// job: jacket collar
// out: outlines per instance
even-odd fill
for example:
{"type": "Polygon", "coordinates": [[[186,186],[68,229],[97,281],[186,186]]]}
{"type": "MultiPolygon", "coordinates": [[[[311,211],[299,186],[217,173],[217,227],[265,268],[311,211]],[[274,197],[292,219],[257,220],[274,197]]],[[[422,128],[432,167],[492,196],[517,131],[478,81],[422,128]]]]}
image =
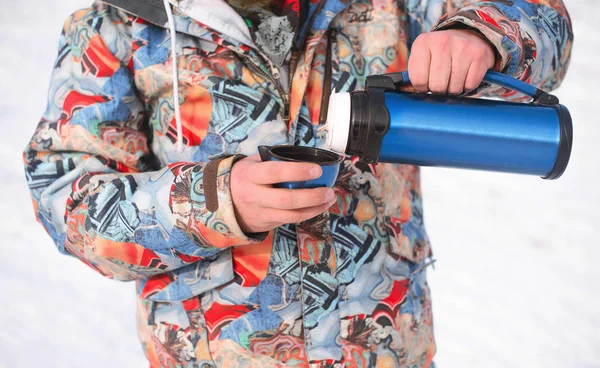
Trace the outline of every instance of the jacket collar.
{"type": "Polygon", "coordinates": [[[163,27],[167,24],[168,20],[164,5],[162,0],[101,0],[103,2],[127,12],[158,26],[163,27]]]}
{"type": "MultiPolygon", "coordinates": [[[[139,17],[153,24],[164,28],[168,21],[164,5],[162,0],[100,0],[103,2],[139,17]]],[[[325,30],[331,19],[352,2],[357,1],[337,0],[326,0],[323,8],[319,14],[317,14],[313,27],[319,30],[325,30]]],[[[168,0],[172,3],[176,5],[183,1],[181,0],[168,0]]],[[[304,28],[300,33],[307,32],[304,28]]]]}

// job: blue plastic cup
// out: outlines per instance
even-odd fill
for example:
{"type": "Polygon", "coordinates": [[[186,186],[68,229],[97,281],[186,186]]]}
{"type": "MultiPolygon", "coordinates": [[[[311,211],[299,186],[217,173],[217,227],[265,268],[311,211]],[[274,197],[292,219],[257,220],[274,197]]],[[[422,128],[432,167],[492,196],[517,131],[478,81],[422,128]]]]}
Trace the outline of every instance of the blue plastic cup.
{"type": "Polygon", "coordinates": [[[318,178],[304,181],[275,183],[273,186],[277,188],[298,189],[324,187],[331,187],[334,185],[338,175],[341,161],[343,160],[343,156],[331,151],[311,147],[284,145],[276,146],[259,146],[258,150],[262,161],[306,162],[315,163],[319,165],[322,169],[322,175],[318,178]]]}

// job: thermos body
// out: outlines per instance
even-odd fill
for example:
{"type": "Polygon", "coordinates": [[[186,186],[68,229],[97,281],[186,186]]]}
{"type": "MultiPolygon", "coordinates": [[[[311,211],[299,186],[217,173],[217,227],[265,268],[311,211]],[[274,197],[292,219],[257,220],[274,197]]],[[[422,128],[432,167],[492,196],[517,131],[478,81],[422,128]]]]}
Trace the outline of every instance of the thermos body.
{"type": "Polygon", "coordinates": [[[533,108],[526,104],[513,103],[480,99],[454,98],[393,92],[385,92],[385,103],[389,111],[390,125],[383,139],[379,158],[380,162],[394,162],[400,158],[403,163],[424,166],[436,166],[528,174],[546,177],[552,170],[557,158],[560,141],[560,127],[558,111],[552,107],[543,106],[533,108]]]}
{"type": "MultiPolygon", "coordinates": [[[[327,145],[332,150],[354,156],[368,163],[381,162],[470,169],[534,175],[549,179],[557,179],[565,171],[570,157],[572,141],[572,121],[567,108],[559,104],[557,98],[522,82],[498,73],[488,72],[487,80],[529,95],[535,100],[531,103],[517,103],[504,101],[400,92],[395,89],[399,83],[397,79],[391,84],[389,75],[367,78],[367,90],[333,94],[329,100],[327,126],[327,145]]],[[[404,81],[408,80],[407,73],[398,73],[404,81]]]]}

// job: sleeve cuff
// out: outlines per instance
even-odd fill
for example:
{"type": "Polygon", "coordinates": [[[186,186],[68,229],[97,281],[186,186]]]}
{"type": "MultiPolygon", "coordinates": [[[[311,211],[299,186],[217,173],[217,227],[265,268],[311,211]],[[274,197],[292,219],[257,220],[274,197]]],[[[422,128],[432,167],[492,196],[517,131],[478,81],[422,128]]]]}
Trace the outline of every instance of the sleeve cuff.
{"type": "Polygon", "coordinates": [[[244,233],[239,226],[236,216],[230,189],[230,176],[233,165],[239,160],[246,157],[245,155],[236,155],[227,157],[221,157],[210,162],[206,167],[203,179],[203,184],[206,198],[207,210],[214,214],[219,220],[224,222],[228,226],[230,235],[241,243],[235,245],[255,243],[263,241],[267,236],[269,232],[253,233],[244,233]]]}
{"type": "Polygon", "coordinates": [[[232,165],[240,156],[220,157],[208,163],[175,163],[170,167],[175,176],[171,192],[170,204],[176,220],[175,226],[186,233],[198,247],[210,249],[218,249],[261,242],[269,233],[246,234],[242,231],[237,221],[230,192],[229,179],[232,165]],[[212,207],[209,211],[208,203],[212,207]]]}

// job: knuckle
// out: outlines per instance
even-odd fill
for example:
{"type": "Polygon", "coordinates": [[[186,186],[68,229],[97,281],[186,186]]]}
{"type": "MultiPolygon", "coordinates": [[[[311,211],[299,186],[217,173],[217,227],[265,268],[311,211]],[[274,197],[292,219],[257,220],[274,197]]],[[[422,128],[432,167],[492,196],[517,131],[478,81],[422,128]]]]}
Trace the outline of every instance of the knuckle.
{"type": "Polygon", "coordinates": [[[434,82],[429,84],[429,88],[431,92],[436,93],[443,93],[445,92],[445,88],[438,82],[434,82]]]}
{"type": "Polygon", "coordinates": [[[415,44],[420,45],[427,42],[429,40],[430,36],[430,34],[428,33],[422,33],[418,35],[414,42],[415,44]]]}
{"type": "Polygon", "coordinates": [[[278,182],[280,177],[280,171],[276,165],[270,165],[266,168],[266,172],[265,173],[268,179],[274,182],[278,182]]]}
{"type": "Polygon", "coordinates": [[[472,53],[476,59],[481,60],[485,60],[485,59],[487,56],[487,49],[483,47],[476,47],[472,52],[472,53]]]}
{"type": "Polygon", "coordinates": [[[283,194],[284,195],[279,195],[276,201],[280,208],[290,208],[294,207],[294,197],[292,196],[287,195],[283,194]]]}
{"type": "Polygon", "coordinates": [[[325,189],[320,189],[318,193],[312,197],[312,203],[311,203],[313,206],[317,206],[327,202],[327,190],[325,189]]]}
{"type": "Polygon", "coordinates": [[[474,90],[478,87],[479,87],[479,83],[477,83],[473,81],[467,81],[465,84],[465,89],[469,91],[473,91],[474,90]]]}
{"type": "Polygon", "coordinates": [[[463,90],[463,86],[462,85],[454,84],[456,85],[451,85],[448,89],[448,93],[455,95],[461,94],[463,90]]]}
{"type": "Polygon", "coordinates": [[[457,45],[455,50],[456,50],[461,58],[469,54],[471,46],[468,41],[464,40],[460,40],[457,45]]]}
{"type": "Polygon", "coordinates": [[[446,32],[441,32],[439,33],[438,33],[436,38],[435,43],[437,47],[443,50],[448,48],[451,44],[452,38],[450,34],[446,32]]]}
{"type": "Polygon", "coordinates": [[[414,71],[411,76],[411,83],[413,87],[418,90],[421,89],[426,89],[427,87],[427,79],[424,73],[419,71],[414,71]]]}
{"type": "Polygon", "coordinates": [[[419,87],[426,87],[427,84],[426,81],[425,77],[423,76],[419,73],[417,73],[416,76],[411,78],[411,83],[414,87],[418,88],[419,87]]]}

